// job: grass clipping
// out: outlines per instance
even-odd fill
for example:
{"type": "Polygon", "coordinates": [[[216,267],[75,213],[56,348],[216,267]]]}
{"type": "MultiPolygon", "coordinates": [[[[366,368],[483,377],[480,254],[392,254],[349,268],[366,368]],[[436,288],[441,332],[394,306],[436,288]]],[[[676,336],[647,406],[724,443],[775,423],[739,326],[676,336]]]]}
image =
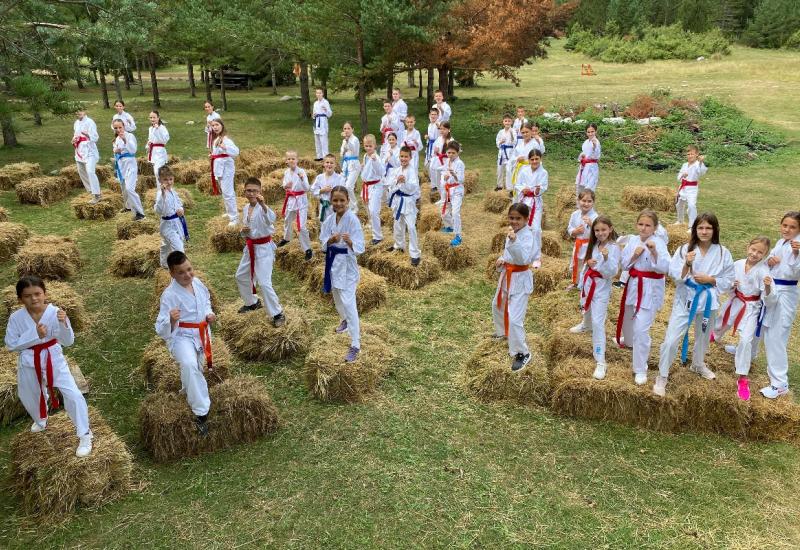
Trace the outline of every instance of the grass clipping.
{"type": "Polygon", "coordinates": [[[423,235],[422,239],[424,248],[432,253],[438,260],[442,268],[448,271],[456,271],[476,264],[477,256],[473,249],[466,244],[462,244],[458,246],[451,246],[451,235],[434,232],[428,232],[423,235]]]}
{"type": "Polygon", "coordinates": [[[124,241],[115,241],[110,260],[110,272],[119,277],[133,277],[150,278],[160,267],[160,244],[161,240],[159,235],[140,235],[130,240],[124,241]]]}
{"type": "Polygon", "coordinates": [[[185,396],[177,393],[154,393],[144,398],[139,411],[140,435],[143,444],[157,462],[173,461],[177,459],[220,450],[237,444],[251,442],[276,431],[280,424],[278,412],[260,380],[251,376],[242,376],[229,379],[209,389],[211,406],[208,417],[209,432],[207,437],[201,437],[197,432],[194,415],[189,408],[185,396]]]}
{"type": "Polygon", "coordinates": [[[650,209],[660,212],[675,211],[675,192],[673,188],[661,186],[629,186],[622,189],[621,203],[624,208],[638,212],[645,209],[650,209]]]}
{"type": "Polygon", "coordinates": [[[297,355],[303,355],[308,351],[310,344],[310,328],[301,310],[291,307],[284,307],[286,322],[282,327],[274,328],[271,320],[263,309],[240,314],[237,309],[241,306],[237,303],[223,307],[220,313],[219,333],[226,341],[232,352],[243,359],[255,361],[277,361],[297,355]]]}
{"type": "Polygon", "coordinates": [[[79,458],[74,455],[78,440],[75,434],[75,428],[65,412],[50,416],[45,432],[35,434],[26,429],[14,437],[11,443],[10,460],[10,489],[20,500],[25,511],[29,514],[40,516],[59,516],[69,514],[79,507],[93,508],[121,497],[131,490],[132,457],[125,445],[102,418],[97,410],[89,407],[90,426],[94,435],[92,452],[89,457],[79,458]]]}
{"type": "Polygon", "coordinates": [[[0,190],[4,191],[12,189],[19,183],[27,179],[33,178],[41,175],[41,169],[38,163],[21,162],[6,165],[0,168],[0,190]]]}
{"type": "Polygon", "coordinates": [[[82,264],[77,245],[72,238],[54,235],[30,237],[25,244],[20,248],[15,257],[17,264],[17,273],[19,277],[33,275],[46,279],[61,280],[69,279],[77,273],[82,264]]]}
{"type": "Polygon", "coordinates": [[[122,207],[123,202],[122,197],[119,193],[103,193],[101,197],[100,201],[96,203],[92,204],[93,197],[88,194],[82,194],[71,201],[71,206],[77,219],[94,220],[106,220],[114,217],[122,207]]]}
{"type": "Polygon", "coordinates": [[[19,223],[5,222],[0,222],[0,262],[4,262],[12,258],[18,251],[28,238],[30,233],[28,229],[25,225],[19,223]]]}
{"type": "MultiPolygon", "coordinates": [[[[180,375],[180,366],[170,353],[164,340],[160,336],[155,336],[146,347],[142,356],[141,371],[150,390],[158,392],[178,392],[182,386],[180,375]]],[[[229,377],[231,365],[231,356],[227,346],[221,338],[212,338],[213,370],[204,369],[203,373],[209,387],[219,384],[229,377]]]]}
{"type": "MultiPolygon", "coordinates": [[[[87,312],[83,296],[77,292],[67,282],[51,281],[46,283],[47,291],[47,301],[65,311],[74,330],[78,331],[88,328],[92,322],[87,312]]],[[[15,285],[9,285],[2,290],[2,310],[0,314],[0,319],[7,319],[15,311],[21,307],[17,298],[15,285]]]]}
{"type": "MultiPolygon", "coordinates": [[[[388,286],[385,277],[376,274],[365,268],[360,268],[360,279],[356,288],[356,303],[359,314],[363,314],[380,306],[386,301],[388,293],[388,286]]],[[[324,279],[324,264],[318,264],[309,271],[309,275],[306,281],[306,288],[310,293],[318,295],[330,303],[333,303],[332,293],[327,294],[323,294],[322,290],[324,279]]]]}
{"type": "Polygon", "coordinates": [[[316,342],[314,348],[306,358],[304,369],[304,378],[310,395],[324,402],[343,403],[353,403],[360,402],[376,392],[378,386],[390,370],[396,357],[390,346],[387,345],[388,333],[384,327],[361,323],[361,348],[357,360],[351,363],[344,362],[344,358],[350,346],[350,337],[346,334],[327,334],[316,342]]]}
{"type": "Polygon", "coordinates": [[[65,198],[70,193],[71,187],[68,180],[61,176],[40,176],[38,177],[30,178],[18,183],[15,187],[16,194],[19,202],[23,204],[31,204],[43,206],[48,206],[65,198]]]}
{"type": "Polygon", "coordinates": [[[8,351],[4,348],[0,348],[0,426],[5,426],[26,414],[26,410],[22,405],[18,397],[17,385],[17,353],[8,351]]]}

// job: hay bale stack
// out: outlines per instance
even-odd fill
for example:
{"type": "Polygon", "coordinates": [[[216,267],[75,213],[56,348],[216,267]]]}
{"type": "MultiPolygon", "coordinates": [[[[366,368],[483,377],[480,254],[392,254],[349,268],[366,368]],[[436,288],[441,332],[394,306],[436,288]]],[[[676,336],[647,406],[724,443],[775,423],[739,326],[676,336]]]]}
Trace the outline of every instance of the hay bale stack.
{"type": "MultiPolygon", "coordinates": [[[[687,431],[725,434],[740,439],[745,438],[750,420],[750,405],[739,399],[737,393],[737,377],[731,372],[717,372],[717,379],[712,381],[703,379],[683,368],[671,371],[670,380],[667,386],[667,395],[675,393],[680,402],[683,422],[681,428],[687,431]]],[[[750,398],[754,401],[762,399],[757,392],[750,398]]]]}
{"type": "MultiPolygon", "coordinates": [[[[154,279],[153,307],[154,311],[157,314],[160,308],[160,299],[163,292],[172,280],[168,270],[160,269],[155,272],[154,279]]],[[[193,270],[193,276],[201,281],[209,291],[211,304],[213,311],[218,312],[221,307],[221,303],[216,292],[213,287],[209,285],[208,279],[201,270],[193,270]]]]}
{"type": "Polygon", "coordinates": [[[0,168],[0,190],[9,190],[13,188],[19,183],[27,179],[33,178],[41,175],[41,169],[38,163],[19,162],[6,165],[0,168]]]}
{"type": "Polygon", "coordinates": [[[624,208],[638,212],[645,209],[650,209],[661,212],[675,211],[675,191],[673,188],[661,186],[628,186],[623,188],[622,193],[621,203],[624,208]]]}
{"type": "Polygon", "coordinates": [[[283,271],[291,273],[301,280],[306,280],[317,266],[324,263],[324,255],[320,249],[320,244],[316,241],[312,241],[311,246],[313,253],[312,260],[305,260],[304,251],[300,248],[299,243],[291,243],[277,249],[275,253],[275,265],[283,271]]]}
{"type": "Polygon", "coordinates": [[[491,253],[486,257],[485,262],[484,275],[487,281],[491,283],[496,285],[498,283],[500,272],[496,267],[496,262],[500,255],[491,253]]]}
{"type": "MultiPolygon", "coordinates": [[[[580,312],[571,313],[563,310],[556,323],[549,325],[553,330],[546,343],[544,352],[551,368],[558,364],[575,359],[584,359],[593,360],[592,333],[588,332],[577,334],[569,333],[568,328],[580,322],[580,312]]],[[[621,362],[630,361],[630,354],[607,341],[606,348],[606,362],[621,362]]]]}
{"type": "MultiPolygon", "coordinates": [[[[306,220],[305,228],[306,228],[309,234],[309,238],[312,242],[318,242],[321,225],[318,216],[309,210],[310,215],[306,220]]],[[[277,213],[279,217],[276,221],[275,226],[275,231],[274,235],[279,241],[283,236],[285,219],[279,216],[280,212],[280,208],[277,213]]],[[[298,237],[296,222],[293,222],[293,227],[292,242],[297,241],[298,237]]]]}
{"type": "Polygon", "coordinates": [[[55,235],[35,236],[28,239],[15,255],[18,276],[34,275],[46,279],[63,280],[71,278],[81,268],[82,263],[76,242],[72,238],[55,235]]]}
{"type": "Polygon", "coordinates": [[[25,415],[26,411],[19,400],[17,393],[17,354],[6,350],[5,348],[0,348],[0,426],[4,426],[8,425],[15,420],[25,415]]]}
{"type": "Polygon", "coordinates": [[[504,190],[498,191],[488,191],[484,196],[483,207],[485,211],[492,213],[506,213],[512,202],[512,200],[509,196],[508,192],[504,190]]]}
{"type": "Polygon", "coordinates": [[[259,178],[265,178],[273,172],[280,169],[285,166],[285,160],[281,157],[265,158],[262,158],[253,162],[249,165],[249,169],[253,176],[259,178]]]}
{"type": "Polygon", "coordinates": [[[690,235],[688,231],[688,226],[683,224],[677,225],[670,224],[665,226],[668,236],[668,242],[667,246],[670,254],[673,254],[680,246],[689,242],[690,235]]]}
{"type": "Polygon", "coordinates": [[[209,389],[211,404],[208,418],[209,432],[207,437],[201,437],[197,432],[194,415],[187,404],[185,396],[177,393],[154,393],[147,396],[141,404],[139,412],[140,435],[144,446],[157,462],[168,462],[182,458],[220,450],[239,444],[252,442],[277,430],[280,423],[277,410],[259,379],[251,376],[242,376],[229,379],[209,389]]]}
{"type": "MultiPolygon", "coordinates": [[[[430,231],[438,231],[442,229],[443,225],[441,214],[441,207],[433,204],[426,204],[421,207],[417,223],[418,235],[430,231]]],[[[383,225],[388,225],[389,231],[392,231],[394,220],[391,210],[385,208],[389,213],[389,221],[383,225]]],[[[382,212],[382,221],[383,219],[383,210],[382,212]]]]}
{"type": "Polygon", "coordinates": [[[262,184],[262,195],[264,196],[265,202],[279,209],[285,197],[285,188],[284,190],[282,179],[269,177],[261,178],[262,184]]]}
{"type": "Polygon", "coordinates": [[[219,332],[226,341],[232,352],[242,359],[256,361],[277,361],[297,355],[305,355],[310,345],[310,328],[302,311],[290,306],[284,306],[286,322],[282,327],[276,328],[272,326],[272,321],[263,309],[241,314],[237,312],[241,304],[232,304],[222,308],[218,315],[220,320],[219,332]]]}
{"type": "Polygon", "coordinates": [[[116,241],[110,258],[110,272],[119,277],[131,277],[150,278],[160,267],[160,246],[161,240],[160,235],[148,235],[144,234],[129,240],[116,241]]]}
{"type": "MultiPolygon", "coordinates": [[[[67,282],[49,281],[46,284],[48,302],[64,310],[70,320],[72,328],[77,332],[87,328],[91,325],[91,320],[87,312],[83,296],[77,292],[67,282]]],[[[5,320],[15,311],[21,307],[17,299],[15,285],[9,285],[2,290],[2,310],[0,314],[0,319],[5,320]]]]}
{"type": "Polygon", "coordinates": [[[472,248],[465,244],[460,245],[455,247],[450,245],[451,236],[437,232],[428,232],[423,235],[423,247],[434,255],[440,263],[442,268],[448,271],[456,271],[474,265],[477,259],[477,255],[472,248]]]}
{"type": "Polygon", "coordinates": [[[251,166],[259,162],[266,160],[272,160],[279,162],[283,165],[285,164],[284,157],[284,153],[274,146],[268,145],[262,145],[255,147],[241,150],[237,161],[244,166],[251,166]]]}
{"type": "Polygon", "coordinates": [[[92,204],[93,197],[88,194],[82,194],[71,201],[71,206],[77,219],[96,220],[106,220],[115,216],[122,207],[123,202],[121,194],[117,193],[104,193],[98,203],[92,204]]]}
{"type": "Polygon", "coordinates": [[[210,245],[216,251],[220,253],[231,252],[241,252],[245,245],[245,238],[241,232],[241,223],[229,228],[230,220],[227,215],[221,215],[211,219],[207,224],[207,231],[210,245]]]}
{"type": "Polygon", "coordinates": [[[139,195],[144,195],[148,190],[155,189],[157,184],[156,181],[156,177],[153,175],[143,175],[141,171],[137,177],[136,186],[136,190],[139,195]]]}
{"type": "Polygon", "coordinates": [[[429,283],[439,279],[441,275],[439,263],[427,255],[423,255],[418,266],[411,266],[408,254],[395,251],[377,250],[366,258],[366,267],[375,273],[383,276],[391,283],[404,289],[413,290],[419,289],[429,283]]]}
{"type": "MultiPolygon", "coordinates": [[[[751,414],[747,434],[748,439],[764,441],[780,441],[789,442],[797,445],[800,441],[800,407],[794,401],[793,397],[787,396],[774,400],[761,399],[757,396],[750,401],[751,414]]],[[[751,380],[751,385],[758,386],[751,380]]]]}
{"type": "MultiPolygon", "coordinates": [[[[177,188],[173,187],[173,191],[177,194],[183,204],[185,210],[194,206],[194,201],[188,189],[184,188],[177,188]]],[[[144,207],[151,211],[155,204],[157,189],[153,188],[154,189],[148,189],[144,194],[144,207]]]]}
{"type": "Polygon", "coordinates": [[[31,204],[43,206],[48,206],[63,199],[69,195],[71,187],[67,179],[60,176],[40,176],[26,179],[18,183],[15,187],[16,194],[19,202],[23,204],[31,204]]]}
{"type": "Polygon", "coordinates": [[[195,160],[191,161],[181,161],[170,166],[174,174],[174,179],[176,184],[181,184],[194,185],[201,176],[210,172],[210,164],[208,160],[195,160]]]}
{"type": "Polygon", "coordinates": [[[463,380],[468,391],[482,401],[492,401],[509,400],[524,404],[533,404],[544,406],[549,404],[551,389],[550,376],[543,357],[538,351],[532,350],[531,361],[523,371],[517,373],[511,372],[511,359],[508,353],[508,343],[504,340],[496,340],[485,336],[468,359],[464,369],[463,380]]]}
{"type": "Polygon", "coordinates": [[[90,389],[89,382],[82,372],[82,371],[78,363],[73,358],[68,358],[68,367],[77,387],[81,393],[85,395],[89,393],[90,389]]]}
{"type": "Polygon", "coordinates": [[[0,222],[0,262],[4,262],[12,258],[22,246],[24,242],[28,239],[30,233],[27,227],[23,224],[8,222],[0,222]]]}
{"type": "MultiPolygon", "coordinates": [[[[497,253],[502,253],[504,249],[508,231],[505,229],[494,234],[491,241],[490,248],[490,252],[497,253]]],[[[496,260],[497,256],[494,256],[496,260]]]]}
{"type": "MultiPolygon", "coordinates": [[[[211,173],[207,172],[199,176],[196,181],[195,185],[198,191],[206,195],[211,195],[213,187],[212,186],[210,174],[211,173]]],[[[221,190],[220,183],[218,179],[217,185],[221,190]]]]}
{"type": "Polygon", "coordinates": [[[306,358],[304,369],[304,377],[309,394],[321,401],[336,403],[352,403],[361,402],[367,397],[374,394],[380,384],[392,367],[396,357],[390,346],[387,345],[388,333],[384,327],[362,323],[361,327],[361,349],[357,360],[348,364],[343,360],[350,346],[350,337],[346,334],[327,334],[315,343],[314,348],[306,358]]]}
{"type": "Polygon", "coordinates": [[[545,257],[542,261],[542,266],[538,269],[534,270],[534,287],[533,296],[540,296],[564,286],[570,276],[569,265],[569,260],[565,259],[545,257]]]}
{"type": "Polygon", "coordinates": [[[116,218],[116,236],[117,240],[130,240],[142,235],[150,235],[158,233],[159,229],[159,220],[155,217],[149,217],[135,222],[131,217],[129,213],[119,214],[116,218]]]}
{"type": "Polygon", "coordinates": [[[575,189],[569,186],[558,189],[555,195],[553,210],[555,214],[556,221],[559,228],[559,232],[562,234],[562,238],[569,239],[568,235],[566,235],[566,226],[573,211],[577,208],[576,203],[575,189]]]}
{"type": "Polygon", "coordinates": [[[94,408],[89,407],[90,424],[94,435],[92,452],[89,457],[79,458],[74,455],[78,442],[73,424],[64,411],[49,417],[47,429],[41,433],[32,433],[27,429],[15,436],[11,442],[10,465],[10,490],[21,502],[24,510],[31,515],[52,517],[69,514],[79,507],[94,508],[121,497],[131,490],[132,457],[124,444],[94,408]]]}
{"type": "MultiPolygon", "coordinates": [[[[365,268],[360,268],[360,279],[356,289],[356,301],[359,314],[363,314],[382,305],[387,300],[388,290],[388,286],[385,278],[372,272],[365,268]]],[[[321,262],[310,269],[306,282],[306,289],[311,293],[320,296],[328,302],[333,304],[332,294],[323,294],[322,290],[324,278],[324,266],[321,262]]]]}
{"type": "MultiPolygon", "coordinates": [[[[115,171],[113,165],[96,165],[95,172],[101,185],[115,178],[115,171]]],[[[74,186],[78,187],[83,188],[83,184],[78,177],[78,183],[74,186]]]]}
{"type": "MultiPolygon", "coordinates": [[[[149,389],[158,392],[179,392],[182,386],[180,375],[180,368],[177,362],[170,353],[163,339],[156,335],[145,348],[142,356],[141,371],[149,389]]],[[[203,373],[209,387],[219,384],[229,377],[231,365],[231,357],[229,349],[222,338],[212,338],[213,364],[213,370],[204,369],[203,373]]]]}
{"type": "Polygon", "coordinates": [[[548,256],[556,258],[560,258],[562,253],[561,241],[558,234],[554,231],[542,231],[541,236],[541,250],[542,254],[548,256]]]}
{"type": "Polygon", "coordinates": [[[480,174],[480,170],[465,170],[464,181],[463,185],[464,187],[465,194],[471,194],[478,190],[477,189],[479,184],[480,174]]]}
{"type": "MultiPolygon", "coordinates": [[[[550,292],[538,298],[532,302],[538,309],[541,322],[543,326],[556,326],[560,328],[567,328],[576,324],[580,318],[580,307],[579,294],[576,292],[550,292]]],[[[613,316],[610,311],[608,317],[613,316]]],[[[615,301],[612,298],[610,305],[615,301]]]]}

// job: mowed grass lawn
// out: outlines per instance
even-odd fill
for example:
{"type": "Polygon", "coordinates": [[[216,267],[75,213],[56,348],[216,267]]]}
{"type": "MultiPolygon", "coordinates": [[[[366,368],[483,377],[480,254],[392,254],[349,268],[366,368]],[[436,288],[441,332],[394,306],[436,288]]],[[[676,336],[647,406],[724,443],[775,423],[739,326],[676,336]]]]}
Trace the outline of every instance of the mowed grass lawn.
{"type": "MultiPolygon", "coordinates": [[[[479,337],[490,331],[490,303],[494,288],[483,280],[483,264],[446,277],[418,292],[392,289],[388,303],[363,319],[386,326],[402,362],[385,383],[378,398],[353,406],[326,406],[309,398],[300,375],[302,359],[278,363],[240,363],[237,370],[258,375],[282,413],[283,427],[275,437],[211,455],[167,465],[154,465],[138,441],[137,410],[145,392],[137,372],[142,349],[153,336],[152,280],[115,279],[107,273],[108,254],[114,242],[114,222],[75,221],[67,200],[47,209],[18,205],[13,191],[0,193],[0,205],[38,234],[69,234],[77,237],[86,265],[72,283],[84,295],[95,322],[70,351],[93,382],[89,403],[98,408],[135,454],[136,491],[124,499],[51,526],[25,518],[6,491],[0,493],[0,545],[7,547],[348,547],[795,548],[800,544],[800,452],[790,445],[745,443],[711,435],[672,435],[556,416],[543,408],[478,403],[464,391],[459,374],[479,337]]],[[[721,218],[724,242],[739,259],[749,238],[763,232],[776,239],[780,214],[797,206],[795,168],[798,162],[800,59],[787,53],[734,48],[730,57],[702,62],[659,62],[630,66],[593,63],[597,77],[578,77],[583,57],[566,52],[555,42],[549,58],[521,70],[522,86],[482,79],[478,88],[456,91],[454,134],[464,142],[466,167],[481,169],[481,190],[494,186],[494,131],[459,133],[459,120],[477,112],[479,100],[490,99],[529,106],[627,100],[660,86],[691,98],[711,94],[740,107],[750,117],[784,134],[789,147],[747,167],[711,168],[700,195],[701,209],[713,208],[721,218]]],[[[300,119],[298,102],[281,102],[267,90],[229,92],[230,112],[222,114],[239,147],[269,144],[313,154],[310,124],[300,119]]],[[[220,201],[191,190],[198,204],[188,213],[192,237],[187,252],[226,301],[238,299],[233,276],[239,254],[215,254],[206,244],[205,221],[222,210],[220,201]]],[[[170,124],[170,152],[185,158],[204,156],[202,99],[189,99],[184,81],[162,80],[163,116],[170,124]]],[[[71,163],[71,119],[46,118],[42,128],[20,119],[20,150],[0,150],[0,164],[21,160],[40,162],[48,171],[71,163]]],[[[618,206],[624,184],[673,184],[674,174],[603,165],[598,209],[610,214],[623,230],[631,231],[635,215],[618,206]]],[[[333,309],[306,292],[298,281],[276,269],[273,280],[283,302],[304,308],[317,335],[329,330],[338,322],[333,309]]],[[[481,193],[468,197],[464,211],[465,241],[486,255],[498,216],[483,213],[481,193]]],[[[110,156],[110,112],[99,108],[97,88],[73,94],[86,103],[100,130],[102,156],[110,156]]],[[[137,122],[140,153],[145,142],[149,96],[139,97],[135,88],[126,97],[137,122]]],[[[350,92],[332,96],[334,130],[358,112],[350,92]]],[[[574,181],[575,164],[546,161],[553,191],[574,181]]],[[[0,467],[6,468],[11,438],[30,424],[27,419],[0,430],[0,467]]],[[[549,329],[538,321],[539,306],[534,298],[528,317],[529,332],[546,335],[549,329]]],[[[412,89],[404,92],[424,131],[424,105],[412,89]]],[[[792,385],[800,384],[797,334],[791,343],[792,385]]],[[[0,284],[15,281],[13,261],[0,266],[0,284]]],[[[377,131],[381,101],[371,100],[371,130],[377,131]]]]}

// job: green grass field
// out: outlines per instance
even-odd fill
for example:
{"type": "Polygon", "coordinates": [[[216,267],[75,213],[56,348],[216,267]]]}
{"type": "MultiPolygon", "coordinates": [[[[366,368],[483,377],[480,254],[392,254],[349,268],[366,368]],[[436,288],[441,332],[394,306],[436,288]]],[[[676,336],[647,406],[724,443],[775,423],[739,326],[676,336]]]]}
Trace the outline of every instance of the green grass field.
{"type": "MultiPolygon", "coordinates": [[[[419,292],[392,289],[388,303],[363,318],[386,326],[402,363],[383,385],[381,395],[361,405],[327,406],[308,398],[300,373],[301,361],[237,364],[238,371],[258,375],[281,411],[284,426],[272,439],[165,466],[153,464],[138,441],[137,409],[146,392],[136,373],[143,347],[153,336],[152,280],[115,279],[107,273],[107,257],[114,240],[114,222],[75,221],[67,199],[47,209],[18,205],[13,191],[0,193],[0,205],[38,234],[76,235],[87,264],[71,283],[84,295],[95,322],[71,350],[93,385],[88,402],[99,409],[136,456],[136,491],[96,511],[83,511],[63,522],[42,524],[21,515],[7,491],[0,493],[0,546],[11,547],[301,547],[794,548],[800,546],[800,452],[791,445],[746,443],[711,435],[672,435],[556,416],[543,408],[477,402],[464,391],[460,379],[462,367],[480,336],[491,331],[490,302],[495,288],[483,280],[483,265],[451,275],[419,292]]],[[[782,133],[790,146],[747,167],[712,168],[704,181],[699,207],[714,210],[721,217],[723,241],[739,259],[749,238],[762,232],[776,238],[781,213],[796,206],[795,166],[800,159],[797,89],[800,84],[800,57],[788,53],[735,48],[730,57],[702,62],[656,62],[630,66],[593,63],[597,77],[578,77],[583,57],[566,52],[556,42],[549,58],[521,70],[522,86],[482,79],[478,88],[456,91],[454,135],[464,142],[466,167],[481,169],[481,190],[493,187],[495,152],[493,134],[459,134],[458,118],[476,111],[481,99],[546,106],[588,101],[625,101],[660,86],[679,96],[700,97],[708,93],[738,106],[750,117],[782,133]]],[[[231,92],[225,120],[239,147],[269,144],[314,153],[310,125],[300,119],[298,102],[280,102],[266,90],[231,92]]],[[[178,69],[162,82],[162,117],[170,123],[170,152],[183,158],[204,157],[202,98],[191,99],[178,69]]],[[[204,221],[221,211],[221,201],[192,191],[197,204],[188,214],[192,237],[187,252],[227,302],[238,298],[233,277],[239,254],[216,254],[207,246],[204,221]]],[[[71,120],[46,118],[41,129],[22,118],[19,150],[0,149],[0,165],[20,160],[35,161],[50,170],[72,163],[71,120]]],[[[599,208],[625,230],[631,230],[635,216],[618,206],[622,184],[672,183],[674,175],[618,166],[602,168],[599,208]]],[[[338,321],[332,308],[302,290],[298,281],[276,269],[273,282],[282,301],[305,309],[317,335],[330,330],[338,321]]],[[[483,213],[480,193],[468,197],[464,211],[465,241],[486,254],[497,217],[483,213]]],[[[96,88],[77,93],[101,129],[101,154],[110,154],[110,112],[100,109],[96,88]]],[[[333,95],[333,129],[358,113],[352,93],[333,95]]],[[[574,163],[546,162],[553,190],[574,183],[574,163]]],[[[141,128],[137,133],[143,147],[149,99],[133,90],[125,97],[141,128]]],[[[11,437],[29,426],[27,418],[0,430],[0,467],[7,467],[11,437]]],[[[792,384],[800,384],[798,331],[791,342],[792,384]]],[[[547,335],[534,298],[528,317],[529,331],[547,335]]],[[[13,262],[0,265],[0,284],[15,281],[13,262]]],[[[426,106],[408,89],[410,110],[420,117],[426,106]]],[[[370,101],[372,130],[378,130],[379,99],[370,101]]]]}

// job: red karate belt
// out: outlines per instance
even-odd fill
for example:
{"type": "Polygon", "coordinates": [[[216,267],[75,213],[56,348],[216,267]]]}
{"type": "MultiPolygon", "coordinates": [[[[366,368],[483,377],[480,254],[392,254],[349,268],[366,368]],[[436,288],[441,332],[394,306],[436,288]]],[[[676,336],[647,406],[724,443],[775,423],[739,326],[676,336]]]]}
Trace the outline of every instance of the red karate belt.
{"type": "MultiPolygon", "coordinates": [[[[303,191],[297,191],[285,190],[285,197],[282,209],[281,216],[285,218],[288,201],[290,197],[298,197],[303,195],[307,192],[303,191]]],[[[301,229],[301,224],[299,215],[299,211],[297,211],[296,218],[296,225],[298,233],[301,229]]]]}
{"type": "Polygon", "coordinates": [[[180,322],[178,324],[179,328],[198,329],[201,344],[205,357],[208,370],[213,370],[213,359],[209,326],[206,320],[198,323],[180,322]]]}
{"type": "Polygon", "coordinates": [[[501,287],[498,292],[496,304],[498,308],[503,308],[504,314],[504,324],[505,336],[508,337],[509,331],[509,312],[508,305],[511,279],[513,273],[521,272],[529,270],[529,265],[519,265],[504,263],[505,273],[505,279],[506,299],[503,301],[502,294],[502,281],[501,283],[501,287]]]}
{"type": "Polygon", "coordinates": [[[210,149],[212,148],[213,142],[213,138],[211,132],[208,132],[207,135],[207,148],[210,149]]]}
{"type": "Polygon", "coordinates": [[[639,312],[641,305],[643,290],[643,278],[656,279],[663,279],[666,274],[649,271],[640,271],[632,267],[629,271],[629,279],[623,291],[620,304],[620,311],[616,331],[616,341],[619,346],[622,347],[620,343],[621,339],[621,334],[624,321],[625,311],[625,307],[628,289],[633,278],[637,278],[637,301],[634,316],[639,312]]]}
{"type": "Polygon", "coordinates": [[[728,324],[734,300],[737,299],[742,302],[742,306],[734,321],[732,329],[732,334],[735,334],[747,308],[746,309],[747,302],[752,302],[760,300],[760,295],[745,295],[737,289],[734,292],[734,296],[729,302],[723,315],[722,326],[727,326],[728,324]]]}
{"type": "Polygon", "coordinates": [[[444,165],[445,160],[447,157],[447,153],[445,152],[443,153],[434,153],[435,156],[438,157],[439,161],[441,165],[444,165]]]}
{"type": "Polygon", "coordinates": [[[382,180],[378,180],[362,181],[362,186],[361,193],[362,199],[365,203],[369,203],[369,187],[380,182],[382,180]]]}
{"type": "Polygon", "coordinates": [[[528,226],[532,226],[532,223],[534,219],[536,211],[536,195],[533,189],[525,188],[522,192],[523,196],[526,197],[533,198],[532,205],[530,209],[528,221],[528,226]]]}
{"type": "Polygon", "coordinates": [[[76,156],[80,159],[83,160],[83,156],[79,153],[79,149],[80,143],[85,142],[89,142],[90,140],[89,138],[83,135],[80,135],[77,139],[77,140],[73,142],[73,148],[74,146],[76,156]]]}
{"type": "Polygon", "coordinates": [[[445,189],[446,197],[442,204],[442,209],[441,214],[445,216],[447,204],[451,202],[451,195],[450,190],[461,185],[457,182],[452,183],[445,183],[445,189]]]}
{"type": "Polygon", "coordinates": [[[246,238],[246,247],[248,252],[250,263],[250,275],[252,288],[252,292],[256,294],[256,286],[254,277],[255,273],[254,262],[255,264],[255,245],[258,245],[270,243],[272,239],[271,235],[259,238],[246,238]]]}
{"type": "MultiPolygon", "coordinates": [[[[153,148],[158,147],[164,148],[166,144],[160,143],[149,143],[148,146],[148,162],[152,162],[152,156],[153,148]]],[[[212,170],[212,175],[213,173],[213,168],[212,170]]]]}
{"type": "Polygon", "coordinates": [[[57,344],[57,339],[52,339],[43,343],[37,344],[31,347],[34,357],[34,367],[40,388],[39,411],[40,419],[45,420],[48,415],[48,409],[47,402],[44,391],[41,368],[41,352],[46,350],[46,379],[47,389],[52,409],[56,409],[60,406],[59,401],[53,390],[53,368],[52,359],[49,348],[57,344]]]}
{"type": "Polygon", "coordinates": [[[603,278],[602,274],[598,271],[592,268],[588,268],[583,275],[581,296],[582,300],[581,309],[584,313],[590,309],[592,300],[596,289],[596,279],[603,278]],[[588,279],[591,279],[588,293],[586,290],[588,279]]]}
{"type": "Polygon", "coordinates": [[[386,127],[381,130],[382,138],[382,143],[385,143],[387,139],[389,133],[392,133],[396,131],[391,127],[386,127]]]}
{"type": "Polygon", "coordinates": [[[578,264],[579,260],[578,255],[582,246],[589,243],[589,239],[578,238],[575,240],[572,261],[572,283],[577,285],[578,279],[578,270],[579,272],[578,264]]]}
{"type": "Polygon", "coordinates": [[[698,186],[698,181],[690,181],[685,179],[681,179],[681,184],[678,190],[678,193],[686,187],[694,187],[698,186]]]}
{"type": "Polygon", "coordinates": [[[213,155],[210,156],[211,170],[212,195],[219,195],[220,193],[219,187],[218,187],[214,169],[215,160],[221,158],[227,158],[231,156],[227,154],[223,154],[213,155]]]}
{"type": "Polygon", "coordinates": [[[582,158],[580,161],[580,167],[578,179],[579,183],[579,185],[582,181],[582,175],[584,168],[586,164],[598,164],[598,159],[582,158]]]}
{"type": "Polygon", "coordinates": [[[408,142],[404,142],[404,146],[411,150],[411,151],[415,151],[417,150],[416,146],[412,144],[408,144],[408,142]]]}

